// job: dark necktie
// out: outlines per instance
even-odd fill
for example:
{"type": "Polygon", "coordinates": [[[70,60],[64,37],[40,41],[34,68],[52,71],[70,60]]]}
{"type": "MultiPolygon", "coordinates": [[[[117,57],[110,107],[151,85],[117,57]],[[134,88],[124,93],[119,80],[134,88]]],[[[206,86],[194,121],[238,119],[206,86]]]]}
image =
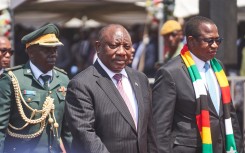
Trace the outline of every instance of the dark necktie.
{"type": "Polygon", "coordinates": [[[112,77],[117,81],[117,88],[119,92],[124,100],[125,104],[126,104],[133,119],[135,124],[137,130],[137,127],[136,116],[131,103],[130,102],[130,101],[123,88],[122,81],[122,74],[116,74],[112,77]]]}
{"type": "Polygon", "coordinates": [[[43,86],[45,90],[49,90],[49,81],[51,77],[52,76],[46,75],[42,75],[39,77],[43,80],[44,84],[43,86]]]}
{"type": "Polygon", "coordinates": [[[217,95],[218,90],[217,92],[215,89],[215,85],[214,87],[215,81],[211,74],[212,68],[211,70],[210,66],[208,62],[205,62],[204,69],[205,67],[205,73],[206,81],[208,88],[209,93],[211,97],[212,101],[217,112],[219,115],[219,101],[217,95]]]}

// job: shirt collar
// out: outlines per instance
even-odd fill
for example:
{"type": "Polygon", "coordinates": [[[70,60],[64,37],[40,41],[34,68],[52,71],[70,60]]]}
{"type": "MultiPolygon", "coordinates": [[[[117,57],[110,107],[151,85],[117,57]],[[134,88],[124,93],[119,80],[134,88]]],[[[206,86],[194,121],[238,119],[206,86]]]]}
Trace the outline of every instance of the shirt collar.
{"type": "Polygon", "coordinates": [[[30,60],[30,67],[36,79],[38,80],[41,75],[44,75],[42,74],[51,76],[52,79],[52,70],[51,70],[44,74],[43,72],[42,73],[40,69],[38,69],[30,60]]]}
{"type": "MultiPolygon", "coordinates": [[[[114,72],[113,72],[105,66],[99,58],[97,58],[98,62],[101,66],[106,72],[109,76],[111,79],[112,79],[115,74],[119,74],[114,72]]],[[[128,78],[128,76],[125,70],[126,69],[121,69],[123,70],[119,73],[121,74],[125,77],[128,78]]]]}
{"type": "MultiPolygon", "coordinates": [[[[204,64],[206,63],[197,57],[191,52],[190,52],[193,60],[194,60],[195,63],[199,71],[203,71],[204,69],[204,64]]],[[[210,65],[210,61],[206,61],[209,63],[210,65]]]]}
{"type": "Polygon", "coordinates": [[[4,70],[3,68],[1,69],[0,70],[0,74],[2,74],[4,70]]]}

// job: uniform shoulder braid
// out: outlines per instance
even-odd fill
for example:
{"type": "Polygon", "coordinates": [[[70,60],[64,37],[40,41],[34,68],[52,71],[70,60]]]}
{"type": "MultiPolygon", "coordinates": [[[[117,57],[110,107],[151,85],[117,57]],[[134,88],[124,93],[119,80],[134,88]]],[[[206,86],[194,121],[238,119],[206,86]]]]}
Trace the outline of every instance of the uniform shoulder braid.
{"type": "Polygon", "coordinates": [[[54,67],[54,69],[65,74],[66,76],[67,74],[68,73],[64,70],[57,67],[54,67]]]}
{"type": "Polygon", "coordinates": [[[6,68],[5,71],[12,71],[20,69],[23,67],[23,63],[22,65],[15,66],[10,68],[6,68]]]}

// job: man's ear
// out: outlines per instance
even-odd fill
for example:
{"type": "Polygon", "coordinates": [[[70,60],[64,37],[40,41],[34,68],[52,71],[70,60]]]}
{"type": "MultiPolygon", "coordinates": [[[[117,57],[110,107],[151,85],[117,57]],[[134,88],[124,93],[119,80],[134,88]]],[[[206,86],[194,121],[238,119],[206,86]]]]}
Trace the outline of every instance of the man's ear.
{"type": "Polygon", "coordinates": [[[188,36],[186,39],[187,43],[191,46],[192,46],[195,38],[192,36],[188,36]]]}
{"type": "Polygon", "coordinates": [[[27,50],[25,50],[30,60],[31,59],[32,59],[33,56],[32,51],[29,46],[28,48],[25,49],[27,50]]]}
{"type": "Polygon", "coordinates": [[[187,39],[188,42],[193,41],[194,37],[192,36],[188,36],[187,39]]]}
{"type": "Polygon", "coordinates": [[[100,52],[100,48],[101,44],[100,41],[96,41],[95,44],[95,49],[98,55],[100,52]]]}

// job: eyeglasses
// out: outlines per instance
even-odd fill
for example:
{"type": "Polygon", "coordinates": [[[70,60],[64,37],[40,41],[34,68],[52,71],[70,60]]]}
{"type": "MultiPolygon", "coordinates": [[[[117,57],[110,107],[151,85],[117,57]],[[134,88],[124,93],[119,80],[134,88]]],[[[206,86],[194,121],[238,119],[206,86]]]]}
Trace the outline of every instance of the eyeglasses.
{"type": "Polygon", "coordinates": [[[210,45],[211,45],[215,42],[217,45],[221,44],[221,43],[223,40],[223,38],[219,37],[217,38],[197,38],[209,44],[210,45]]]}
{"type": "Polygon", "coordinates": [[[2,55],[4,55],[8,53],[11,55],[9,56],[12,56],[14,52],[13,51],[13,50],[6,48],[0,48],[0,51],[2,55]]]}

